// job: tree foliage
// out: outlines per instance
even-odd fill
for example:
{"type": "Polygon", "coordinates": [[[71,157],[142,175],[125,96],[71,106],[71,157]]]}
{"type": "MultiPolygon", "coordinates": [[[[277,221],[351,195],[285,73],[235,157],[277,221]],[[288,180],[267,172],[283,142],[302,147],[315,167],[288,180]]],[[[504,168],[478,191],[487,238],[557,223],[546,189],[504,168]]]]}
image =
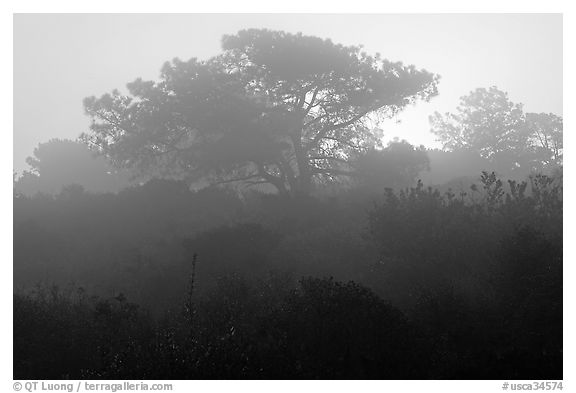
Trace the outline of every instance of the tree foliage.
{"type": "Polygon", "coordinates": [[[101,192],[115,192],[128,185],[130,181],[130,174],[125,171],[119,171],[113,167],[103,157],[97,157],[84,143],[68,140],[53,139],[44,143],[40,143],[34,151],[33,155],[26,160],[31,169],[23,173],[14,183],[14,188],[16,192],[31,196],[37,193],[57,194],[65,187],[74,184],[83,187],[86,191],[101,192]]]}
{"type": "Polygon", "coordinates": [[[448,113],[442,115],[437,112],[431,117],[432,131],[442,143],[445,149],[451,150],[468,149],[476,150],[484,157],[494,161],[500,160],[511,153],[518,155],[518,149],[522,149],[526,144],[526,136],[523,132],[524,116],[521,104],[515,104],[509,100],[507,93],[499,90],[494,86],[488,89],[480,88],[461,98],[456,114],[448,113]]]}
{"type": "Polygon", "coordinates": [[[563,162],[563,118],[551,113],[526,113],[526,125],[529,137],[538,159],[545,164],[561,165],[563,162]]]}
{"type": "Polygon", "coordinates": [[[481,87],[461,98],[456,113],[447,113],[443,115],[437,112],[430,118],[433,132],[446,150],[465,150],[476,152],[503,171],[513,170],[519,168],[530,170],[541,170],[544,164],[561,164],[562,148],[562,118],[552,114],[524,113],[522,104],[512,103],[506,93],[493,86],[487,89],[481,87]]]}
{"type": "Polygon", "coordinates": [[[270,183],[283,193],[308,193],[315,180],[351,174],[350,164],[357,155],[380,144],[381,135],[374,121],[391,116],[419,99],[427,100],[436,94],[437,76],[426,71],[365,54],[359,46],[344,46],[316,37],[266,30],[248,29],[222,39],[223,53],[204,61],[193,58],[186,62],[176,59],[164,65],[159,82],[136,80],[128,85],[128,96],[116,90],[99,98],[91,97],[84,100],[86,113],[94,119],[91,129],[83,138],[97,147],[119,166],[137,167],[164,176],[175,176],[193,182],[204,178],[216,183],[241,181],[248,185],[270,183]]]}
{"type": "Polygon", "coordinates": [[[372,150],[360,158],[356,165],[358,173],[358,179],[361,185],[373,189],[382,190],[386,187],[398,189],[412,186],[421,172],[430,169],[430,162],[426,150],[424,146],[416,147],[405,141],[395,140],[389,143],[387,147],[381,150],[372,150]]]}

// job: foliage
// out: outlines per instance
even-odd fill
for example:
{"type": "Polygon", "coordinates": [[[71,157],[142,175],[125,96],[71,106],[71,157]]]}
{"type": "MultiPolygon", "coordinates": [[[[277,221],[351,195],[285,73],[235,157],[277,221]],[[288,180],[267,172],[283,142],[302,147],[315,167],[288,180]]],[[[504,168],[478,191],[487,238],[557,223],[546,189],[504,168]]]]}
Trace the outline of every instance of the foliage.
{"type": "Polygon", "coordinates": [[[186,261],[187,255],[182,239],[192,237],[201,232],[232,223],[242,208],[242,203],[238,196],[226,190],[207,189],[199,191],[190,191],[185,183],[163,180],[154,180],[143,185],[129,188],[117,194],[64,193],[54,196],[21,197],[14,200],[14,282],[16,287],[29,287],[39,282],[63,285],[75,282],[100,295],[108,295],[111,288],[121,290],[138,303],[146,303],[156,310],[163,307],[181,294],[177,284],[183,281],[181,267],[186,261]]]}
{"type": "Polygon", "coordinates": [[[59,288],[54,286],[48,288],[39,286],[33,294],[14,294],[14,345],[16,349],[14,359],[14,375],[21,379],[34,378],[41,375],[43,379],[83,379],[92,377],[91,370],[119,363],[122,352],[129,350],[138,351],[140,343],[153,339],[153,330],[145,316],[136,305],[126,302],[121,295],[115,299],[106,300],[87,296],[83,288],[59,288]]]}
{"type": "Polygon", "coordinates": [[[350,189],[335,196],[316,197],[249,194],[238,195],[224,189],[190,190],[186,183],[159,179],[109,196],[70,190],[55,197],[15,198],[14,203],[14,278],[17,291],[14,300],[15,368],[16,378],[104,378],[108,379],[253,378],[329,378],[562,379],[562,178],[543,175],[504,182],[493,172],[483,172],[478,185],[458,193],[426,189],[421,182],[411,188],[379,194],[350,189]],[[91,299],[82,291],[26,293],[36,281],[64,283],[73,281],[101,299],[91,299]],[[291,277],[313,276],[297,282],[291,277]],[[333,275],[338,281],[317,278],[333,275]]]}
{"type": "Polygon", "coordinates": [[[553,165],[558,166],[563,164],[563,118],[554,114],[538,113],[526,113],[526,123],[527,131],[530,136],[533,147],[538,160],[548,165],[553,165]]]}
{"type": "Polygon", "coordinates": [[[111,166],[103,157],[97,157],[84,143],[68,140],[53,139],[47,142],[39,144],[32,157],[28,157],[27,162],[32,169],[24,172],[21,177],[15,180],[14,187],[15,191],[21,194],[32,196],[38,193],[57,195],[63,188],[74,184],[81,186],[88,191],[95,192],[116,192],[130,184],[130,174],[125,171],[119,171],[111,166]]]}
{"type": "Polygon", "coordinates": [[[397,194],[390,191],[370,215],[370,236],[378,249],[380,261],[372,276],[372,285],[387,287],[386,296],[404,307],[435,340],[435,362],[448,367],[438,370],[438,375],[447,378],[455,373],[461,378],[522,378],[529,375],[561,375],[562,349],[562,201],[561,185],[555,179],[542,175],[534,176],[524,182],[508,181],[509,191],[505,193],[504,184],[494,173],[484,172],[481,177],[482,187],[473,186],[469,195],[442,194],[431,189],[424,189],[422,184],[397,194]]]}
{"type": "Polygon", "coordinates": [[[511,102],[506,93],[493,86],[488,89],[480,88],[461,98],[456,113],[447,113],[443,115],[437,112],[430,117],[431,129],[447,151],[467,150],[478,153],[490,162],[497,165],[498,171],[506,173],[521,168],[527,173],[532,170],[542,170],[544,164],[561,164],[562,148],[562,118],[552,114],[524,113],[522,105],[511,102]]]}
{"type": "Polygon", "coordinates": [[[276,276],[252,284],[235,276],[222,277],[212,292],[195,301],[195,311],[192,322],[177,312],[158,325],[122,296],[110,300],[86,299],[82,293],[62,295],[55,289],[52,296],[36,295],[15,295],[15,329],[18,333],[15,343],[15,379],[33,378],[147,379],[282,378],[409,378],[426,372],[421,352],[407,350],[417,343],[418,336],[400,312],[378,298],[370,291],[352,282],[345,284],[328,279],[303,279],[297,284],[286,276],[276,276]],[[46,354],[50,359],[34,357],[36,353],[46,354]]]}
{"type": "Polygon", "coordinates": [[[379,54],[371,57],[356,46],[343,46],[316,37],[266,30],[248,29],[222,39],[223,53],[203,62],[193,58],[186,62],[176,59],[164,65],[159,82],[136,80],[128,85],[129,95],[123,95],[116,90],[99,98],[89,97],[84,102],[86,112],[93,120],[90,133],[84,134],[83,139],[96,146],[119,166],[135,167],[164,176],[172,176],[192,182],[207,179],[212,182],[242,182],[249,185],[269,183],[282,193],[309,193],[314,179],[331,179],[338,176],[351,174],[349,165],[358,154],[378,145],[381,137],[379,129],[371,126],[376,117],[389,117],[420,99],[427,100],[436,94],[437,76],[426,71],[381,59],[379,54]]]}
{"type": "Polygon", "coordinates": [[[372,150],[360,158],[356,165],[359,181],[362,186],[371,188],[382,191],[385,187],[397,189],[412,186],[421,172],[430,169],[428,157],[424,146],[416,147],[412,146],[408,142],[395,140],[389,143],[387,147],[381,150],[372,150]]]}

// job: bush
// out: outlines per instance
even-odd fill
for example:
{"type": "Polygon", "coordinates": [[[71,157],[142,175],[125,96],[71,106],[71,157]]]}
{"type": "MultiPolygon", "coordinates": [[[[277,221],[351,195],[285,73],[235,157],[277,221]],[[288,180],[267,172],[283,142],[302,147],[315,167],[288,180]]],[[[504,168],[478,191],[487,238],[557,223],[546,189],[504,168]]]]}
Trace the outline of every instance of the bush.
{"type": "Polygon", "coordinates": [[[538,174],[524,181],[503,181],[494,173],[484,172],[478,184],[456,194],[449,189],[442,193],[421,185],[400,191],[387,190],[373,206],[370,201],[375,195],[351,189],[335,196],[286,198],[272,195],[237,195],[216,188],[192,193],[183,183],[158,181],[113,195],[95,195],[70,191],[57,197],[15,198],[14,241],[15,286],[20,289],[14,298],[15,318],[15,376],[28,379],[65,377],[110,378],[415,378],[562,379],[562,180],[538,174]],[[88,298],[73,291],[40,291],[24,294],[35,281],[76,282],[102,298],[88,298]],[[181,305],[193,264],[196,268],[192,301],[181,305]],[[107,298],[121,291],[146,312],[122,298],[107,298]],[[315,276],[298,282],[290,277],[315,276]]]}
{"type": "Polygon", "coordinates": [[[190,313],[172,312],[162,321],[156,322],[120,295],[113,299],[87,299],[82,295],[61,295],[55,288],[50,295],[15,295],[14,302],[15,359],[13,376],[17,379],[103,378],[108,379],[189,379],[319,378],[323,379],[374,378],[421,378],[427,376],[425,341],[399,311],[376,296],[369,290],[353,282],[343,283],[328,279],[305,278],[297,283],[286,275],[274,275],[265,280],[250,282],[235,276],[222,276],[214,289],[196,301],[190,313]]]}
{"type": "Polygon", "coordinates": [[[561,186],[552,179],[541,175],[530,178],[530,190],[527,183],[508,182],[509,192],[505,191],[503,183],[494,173],[481,175],[482,193],[477,186],[471,189],[479,199],[457,197],[449,192],[444,195],[430,189],[426,190],[420,185],[397,194],[390,191],[370,215],[370,232],[381,261],[372,278],[372,285],[390,288],[388,293],[434,340],[435,364],[442,365],[435,374],[446,378],[499,379],[562,378],[562,213],[561,186]]]}

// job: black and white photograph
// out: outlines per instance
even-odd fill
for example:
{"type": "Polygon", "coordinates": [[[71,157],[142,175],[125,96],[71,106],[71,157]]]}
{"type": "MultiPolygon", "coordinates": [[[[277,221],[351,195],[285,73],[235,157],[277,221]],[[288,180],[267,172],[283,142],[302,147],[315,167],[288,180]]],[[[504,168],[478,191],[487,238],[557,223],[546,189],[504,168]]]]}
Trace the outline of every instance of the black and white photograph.
{"type": "Polygon", "coordinates": [[[560,13],[331,13],[329,8],[319,13],[139,13],[135,6],[132,13],[13,13],[12,201],[6,201],[11,253],[12,272],[2,272],[12,283],[12,345],[12,376],[6,391],[199,391],[178,388],[178,381],[252,380],[493,381],[492,391],[565,389],[564,305],[563,124],[564,15],[560,13]],[[118,387],[98,381],[117,381],[118,387]]]}

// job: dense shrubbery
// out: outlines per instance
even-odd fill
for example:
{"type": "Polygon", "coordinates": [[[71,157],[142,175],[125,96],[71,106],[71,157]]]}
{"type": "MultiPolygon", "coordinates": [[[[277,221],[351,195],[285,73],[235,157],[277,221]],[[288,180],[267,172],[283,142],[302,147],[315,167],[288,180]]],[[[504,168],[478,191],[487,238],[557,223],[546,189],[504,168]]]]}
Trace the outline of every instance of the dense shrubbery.
{"type": "Polygon", "coordinates": [[[402,313],[379,298],[367,289],[351,282],[346,284],[327,279],[306,278],[296,284],[289,276],[277,275],[252,283],[234,276],[225,276],[219,279],[215,288],[193,303],[188,312],[175,312],[156,322],[121,296],[110,300],[88,299],[81,294],[61,294],[57,290],[34,295],[15,295],[15,379],[45,378],[168,379],[197,378],[414,378],[426,376],[429,370],[425,360],[429,355],[422,336],[411,326],[402,313]]]}
{"type": "Polygon", "coordinates": [[[335,196],[290,198],[255,194],[236,195],[220,189],[191,192],[181,183],[158,181],[114,195],[92,195],[71,189],[56,197],[16,198],[14,216],[15,282],[20,289],[14,297],[15,379],[59,378],[430,378],[561,379],[562,373],[562,179],[538,175],[525,182],[504,183],[493,174],[484,172],[478,184],[464,193],[443,193],[419,185],[399,192],[388,190],[379,197],[351,190],[335,196]],[[51,290],[30,294],[29,287],[39,281],[64,283],[71,280],[88,289],[74,292],[51,290]],[[193,302],[183,306],[194,254],[198,254],[193,302]],[[297,282],[291,278],[300,276],[335,277],[339,281],[310,278],[297,282]],[[88,298],[85,293],[99,294],[101,298],[88,298]],[[121,292],[141,307],[129,303],[121,292]]]}
{"type": "Polygon", "coordinates": [[[438,349],[450,357],[441,360],[457,370],[460,378],[521,378],[528,375],[543,379],[561,375],[562,353],[562,211],[561,184],[546,176],[534,176],[524,183],[509,182],[509,192],[505,192],[503,184],[495,175],[484,172],[481,178],[482,190],[474,186],[472,200],[465,195],[444,194],[418,186],[397,194],[390,191],[370,215],[371,236],[379,248],[380,262],[371,278],[373,286],[385,288],[387,297],[399,304],[434,337],[438,349]]]}

